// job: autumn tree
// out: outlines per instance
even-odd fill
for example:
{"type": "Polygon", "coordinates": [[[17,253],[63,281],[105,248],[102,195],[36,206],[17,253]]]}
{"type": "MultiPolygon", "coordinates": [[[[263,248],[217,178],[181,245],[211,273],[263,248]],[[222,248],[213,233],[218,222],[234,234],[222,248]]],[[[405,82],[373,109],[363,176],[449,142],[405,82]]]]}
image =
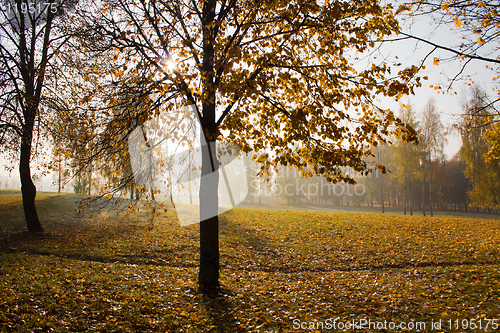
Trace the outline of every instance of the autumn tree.
{"type": "MultiPolygon", "coordinates": [[[[419,172],[417,167],[419,159],[419,152],[418,148],[415,144],[407,142],[401,139],[397,138],[398,139],[394,148],[396,169],[394,173],[398,180],[403,186],[403,211],[405,216],[409,206],[410,210],[411,215],[413,207],[412,205],[411,188],[412,181],[415,180],[419,172]]],[[[402,104],[400,108],[400,118],[408,124],[409,124],[416,129],[418,124],[415,115],[415,113],[410,105],[406,105],[402,104]]]]}
{"type": "MultiPolygon", "coordinates": [[[[423,110],[421,124],[420,128],[422,148],[421,147],[422,155],[421,160],[423,164],[422,167],[422,195],[424,192],[424,188],[425,180],[428,179],[429,206],[431,216],[433,215],[432,188],[433,170],[437,164],[437,162],[444,158],[444,145],[446,141],[444,134],[444,127],[441,122],[439,114],[436,109],[434,100],[430,99],[425,106],[423,110]]],[[[422,205],[424,205],[425,200],[423,199],[422,205]]]]}
{"type": "Polygon", "coordinates": [[[71,7],[75,3],[49,0],[45,2],[35,2],[23,0],[13,0],[5,2],[5,10],[0,13],[0,147],[14,156],[19,156],[19,168],[24,211],[28,230],[32,232],[39,232],[43,231],[37,212],[35,204],[36,188],[32,179],[30,163],[33,155],[32,147],[34,134],[41,130],[40,125],[47,111],[42,107],[43,101],[49,93],[46,89],[46,79],[52,63],[58,52],[59,47],[64,44],[67,38],[60,30],[56,22],[62,22],[65,6],[71,7]]]}
{"type": "Polygon", "coordinates": [[[361,183],[365,186],[366,194],[370,199],[370,206],[373,206],[374,199],[380,204],[382,213],[385,213],[385,200],[384,193],[387,189],[387,182],[393,174],[395,161],[392,147],[388,144],[384,144],[372,148],[373,155],[367,159],[368,165],[372,172],[361,179],[361,183]]]}
{"type": "Polygon", "coordinates": [[[464,173],[471,183],[471,187],[468,192],[470,202],[473,206],[489,209],[498,207],[500,198],[500,186],[498,180],[500,173],[500,164],[498,159],[488,159],[487,155],[490,148],[490,144],[486,139],[492,125],[488,119],[490,115],[491,109],[485,102],[484,98],[484,94],[478,87],[473,87],[471,98],[466,100],[463,105],[464,111],[464,115],[461,121],[461,135],[463,144],[460,152],[462,158],[466,163],[466,168],[464,173]]]}
{"type": "MultiPolygon", "coordinates": [[[[413,87],[419,84],[416,65],[393,74],[389,64],[372,59],[362,64],[354,64],[360,53],[367,52],[386,36],[399,30],[392,7],[369,0],[355,2],[341,1],[318,2],[309,0],[293,2],[267,1],[165,1],[115,0],[102,2],[103,8],[98,3],[86,13],[89,22],[103,37],[96,43],[81,42],[90,51],[97,45],[108,45],[108,51],[120,51],[113,62],[122,66],[109,74],[114,83],[116,95],[105,99],[109,108],[116,106],[122,95],[127,94],[130,106],[138,100],[142,101],[141,107],[135,111],[134,122],[117,123],[111,131],[140,125],[147,119],[173,109],[180,104],[193,105],[201,123],[203,140],[208,144],[203,148],[202,177],[199,197],[201,216],[212,216],[200,222],[200,285],[210,288],[219,285],[218,177],[203,177],[218,172],[215,142],[234,142],[245,152],[259,153],[255,161],[262,164],[264,172],[280,164],[295,167],[310,175],[319,174],[331,182],[343,181],[353,183],[352,177],[342,171],[342,167],[363,171],[366,166],[365,159],[370,153],[370,148],[397,132],[406,140],[415,140],[415,131],[388,110],[373,108],[375,95],[382,95],[397,99],[413,91],[413,87]]],[[[111,135],[116,140],[126,140],[124,135],[111,135]]]]}
{"type": "MultiPolygon", "coordinates": [[[[138,190],[133,178],[126,138],[138,124],[145,121],[144,113],[137,110],[149,108],[151,100],[142,91],[142,83],[136,77],[135,88],[130,87],[120,92],[119,97],[114,93],[119,84],[113,80],[112,73],[118,73],[117,58],[121,53],[110,46],[107,40],[101,40],[102,36],[96,27],[89,23],[84,15],[87,2],[81,2],[79,6],[69,12],[72,24],[64,26],[64,31],[71,36],[61,48],[50,76],[58,78],[51,83],[51,96],[44,101],[51,111],[47,126],[56,153],[64,156],[70,162],[73,175],[75,192],[101,198],[118,193],[130,192],[130,199],[137,198],[144,192],[138,190]],[[106,105],[113,99],[113,108],[106,105]],[[85,44],[93,46],[88,49],[85,44]]],[[[148,71],[141,71],[136,67],[137,76],[148,75],[148,71]]]]}

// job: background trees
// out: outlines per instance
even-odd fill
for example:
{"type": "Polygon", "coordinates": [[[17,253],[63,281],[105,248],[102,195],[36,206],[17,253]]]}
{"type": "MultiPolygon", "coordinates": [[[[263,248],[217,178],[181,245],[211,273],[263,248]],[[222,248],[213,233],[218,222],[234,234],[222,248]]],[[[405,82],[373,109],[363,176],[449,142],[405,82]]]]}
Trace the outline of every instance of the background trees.
{"type": "Polygon", "coordinates": [[[463,143],[460,153],[462,158],[466,164],[465,175],[470,180],[471,188],[468,193],[471,205],[486,208],[498,207],[498,202],[500,198],[500,187],[498,184],[498,178],[500,169],[499,160],[494,158],[487,159],[490,148],[490,144],[487,139],[492,127],[490,120],[491,114],[491,108],[489,104],[485,103],[484,95],[479,88],[475,87],[471,90],[471,97],[464,102],[464,115],[461,124],[460,131],[463,143]]]}
{"type": "MultiPolygon", "coordinates": [[[[433,174],[436,174],[440,162],[443,160],[444,156],[443,152],[445,140],[444,135],[444,127],[441,122],[440,117],[435,107],[435,103],[433,99],[430,99],[424,108],[422,115],[421,130],[420,128],[422,145],[421,150],[422,182],[422,194],[424,195],[425,180],[428,179],[428,197],[429,199],[428,204],[431,216],[433,214],[432,210],[433,206],[432,197],[433,191],[432,186],[433,174]]],[[[424,205],[425,200],[423,199],[422,203],[424,208],[424,205]]]]}
{"type": "MultiPolygon", "coordinates": [[[[405,215],[406,215],[407,206],[412,214],[413,207],[412,194],[412,183],[417,177],[419,173],[418,163],[419,161],[419,155],[418,148],[415,144],[406,142],[404,140],[398,139],[394,148],[394,152],[396,164],[395,175],[398,179],[398,181],[403,187],[403,210],[405,215]]],[[[415,118],[415,114],[410,105],[402,105],[400,109],[400,118],[406,123],[415,128],[417,128],[418,123],[415,118]]]]}
{"type": "Polygon", "coordinates": [[[498,104],[500,100],[500,91],[495,83],[500,79],[500,43],[500,19],[498,2],[477,0],[468,1],[450,0],[426,0],[422,1],[410,1],[401,6],[401,9],[405,8],[410,10],[410,15],[415,17],[430,18],[438,25],[444,25],[460,35],[460,39],[453,43],[436,42],[432,36],[419,36],[402,32],[407,36],[433,47],[426,58],[431,59],[430,55],[439,50],[443,51],[439,57],[433,57],[433,63],[437,65],[442,61],[453,61],[460,64],[460,68],[453,76],[449,78],[446,86],[436,85],[434,89],[441,89],[449,91],[457,80],[467,80],[469,85],[474,85],[474,82],[468,74],[467,69],[471,63],[482,64],[491,71],[491,77],[480,79],[492,82],[493,91],[489,97],[483,96],[484,107],[490,107],[489,116],[482,119],[492,125],[485,137],[490,143],[488,154],[488,159],[498,159],[500,155],[500,139],[498,123],[499,119],[498,104]]]}
{"type": "MultiPolygon", "coordinates": [[[[487,188],[486,182],[490,186],[494,186],[495,169],[500,156],[499,143],[500,138],[498,122],[499,114],[497,105],[500,100],[500,91],[495,83],[500,77],[499,67],[500,59],[500,49],[499,45],[500,31],[499,7],[497,1],[488,1],[427,0],[423,1],[410,1],[400,8],[410,9],[410,15],[427,19],[431,18],[437,25],[445,25],[461,36],[459,41],[447,43],[443,42],[438,42],[431,36],[419,36],[415,34],[402,33],[407,36],[432,46],[427,58],[436,51],[445,51],[433,57],[433,63],[437,65],[444,61],[454,61],[460,63],[460,69],[450,78],[445,86],[435,86],[435,88],[449,91],[457,80],[466,80],[470,86],[475,84],[466,71],[472,63],[481,64],[491,71],[491,78],[481,78],[482,81],[491,79],[493,91],[488,96],[483,92],[473,91],[473,96],[467,104],[473,104],[465,107],[462,112],[462,121],[458,125],[461,129],[461,134],[464,144],[461,151],[461,160],[466,164],[466,175],[473,189],[469,189],[470,203],[477,204],[482,203],[484,207],[494,207],[499,189],[487,188]],[[493,177],[488,180],[484,179],[485,184],[482,190],[474,190],[475,186],[476,172],[482,167],[481,175],[485,176],[485,171],[493,177]],[[485,160],[490,163],[484,164],[485,160]]],[[[454,167],[464,165],[456,160],[454,167]]]]}

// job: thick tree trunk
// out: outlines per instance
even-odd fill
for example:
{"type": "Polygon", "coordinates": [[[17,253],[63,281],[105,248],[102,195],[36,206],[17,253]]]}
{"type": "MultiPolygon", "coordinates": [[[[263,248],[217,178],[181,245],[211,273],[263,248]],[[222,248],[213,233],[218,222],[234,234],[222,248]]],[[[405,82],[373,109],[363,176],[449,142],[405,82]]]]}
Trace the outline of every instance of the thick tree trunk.
{"type": "Polygon", "coordinates": [[[214,28],[216,0],[207,0],[203,2],[202,17],[203,43],[202,86],[203,91],[202,104],[203,116],[201,120],[202,124],[201,142],[207,143],[202,149],[202,172],[200,183],[200,261],[199,284],[202,289],[209,291],[219,286],[219,252],[218,197],[219,167],[216,152],[217,126],[216,119],[216,88],[214,84],[215,73],[214,68],[214,50],[215,32],[214,28]]]}
{"type": "Polygon", "coordinates": [[[203,91],[202,108],[203,106],[202,128],[201,139],[207,143],[202,149],[202,174],[200,182],[200,259],[199,284],[202,289],[209,291],[219,286],[219,242],[218,209],[218,190],[219,176],[218,171],[219,167],[216,152],[217,125],[216,120],[216,88],[214,84],[215,73],[214,68],[214,50],[215,32],[214,28],[216,0],[206,0],[203,5],[202,16],[203,42],[202,87],[203,91]]]}
{"type": "Polygon", "coordinates": [[[20,162],[20,174],[22,198],[27,228],[29,232],[43,232],[43,229],[39,220],[35,204],[36,188],[32,180],[30,166],[33,130],[36,111],[32,110],[27,110],[25,117],[25,124],[23,128],[23,135],[21,139],[20,162]]]}
{"type": "Polygon", "coordinates": [[[219,180],[218,167],[218,162],[215,155],[215,142],[211,141],[208,145],[202,148],[202,176],[200,182],[200,251],[200,259],[199,282],[200,286],[204,289],[211,289],[219,285],[219,236],[218,213],[218,184],[219,180]]]}

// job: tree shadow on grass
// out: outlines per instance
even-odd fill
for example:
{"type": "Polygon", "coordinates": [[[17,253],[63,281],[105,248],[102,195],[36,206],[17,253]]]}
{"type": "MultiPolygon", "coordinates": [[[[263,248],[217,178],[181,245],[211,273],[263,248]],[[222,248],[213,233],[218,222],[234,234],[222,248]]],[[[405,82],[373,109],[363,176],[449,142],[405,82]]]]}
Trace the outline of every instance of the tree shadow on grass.
{"type": "Polygon", "coordinates": [[[215,332],[247,332],[240,325],[240,323],[235,315],[234,310],[236,306],[231,299],[235,299],[235,295],[231,290],[224,287],[219,287],[209,291],[200,289],[199,289],[204,307],[210,317],[211,325],[215,326],[215,332]]]}
{"type": "Polygon", "coordinates": [[[240,223],[233,221],[231,221],[230,217],[223,216],[219,216],[220,230],[220,235],[225,235],[230,244],[235,237],[237,240],[239,245],[246,246],[254,251],[259,252],[263,251],[269,248],[271,244],[267,238],[260,232],[254,229],[246,227],[240,223]]]}
{"type": "MultiPolygon", "coordinates": [[[[147,255],[123,255],[103,256],[83,254],[73,253],[53,253],[34,250],[22,251],[22,253],[27,254],[45,256],[64,259],[84,261],[89,261],[99,263],[109,263],[142,266],[140,265],[163,267],[161,266],[182,268],[197,267],[197,264],[192,262],[169,262],[168,260],[147,255]]],[[[11,253],[16,251],[10,251],[11,253]]]]}

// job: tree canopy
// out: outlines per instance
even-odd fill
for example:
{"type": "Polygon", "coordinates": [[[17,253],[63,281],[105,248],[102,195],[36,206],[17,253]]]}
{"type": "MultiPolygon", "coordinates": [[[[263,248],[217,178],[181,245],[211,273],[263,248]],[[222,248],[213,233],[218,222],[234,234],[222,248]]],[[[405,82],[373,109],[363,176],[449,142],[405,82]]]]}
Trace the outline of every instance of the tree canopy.
{"type": "Polygon", "coordinates": [[[371,49],[386,35],[398,31],[398,23],[390,6],[382,6],[374,1],[348,2],[337,1],[320,4],[315,1],[283,2],[190,1],[168,2],[113,1],[105,4],[103,10],[84,14],[92,17],[91,25],[107,38],[96,44],[94,39],[84,47],[101,52],[103,48],[115,52],[113,70],[108,73],[115,97],[106,96],[107,105],[112,106],[137,103],[129,117],[146,117],[179,107],[174,100],[197,106],[204,129],[213,137],[237,143],[246,152],[261,151],[260,159],[267,167],[281,163],[300,167],[321,165],[332,172],[328,174],[329,180],[349,180],[339,170],[340,166],[361,167],[371,145],[385,141],[389,132],[402,131],[406,134],[413,134],[391,111],[373,108],[374,96],[379,94],[395,98],[412,92],[419,81],[416,66],[391,74],[391,67],[382,61],[376,63],[359,61],[361,54],[371,49]],[[210,104],[215,109],[209,122],[207,108],[210,104]],[[175,67],[161,65],[166,62],[175,63],[175,67]]]}

